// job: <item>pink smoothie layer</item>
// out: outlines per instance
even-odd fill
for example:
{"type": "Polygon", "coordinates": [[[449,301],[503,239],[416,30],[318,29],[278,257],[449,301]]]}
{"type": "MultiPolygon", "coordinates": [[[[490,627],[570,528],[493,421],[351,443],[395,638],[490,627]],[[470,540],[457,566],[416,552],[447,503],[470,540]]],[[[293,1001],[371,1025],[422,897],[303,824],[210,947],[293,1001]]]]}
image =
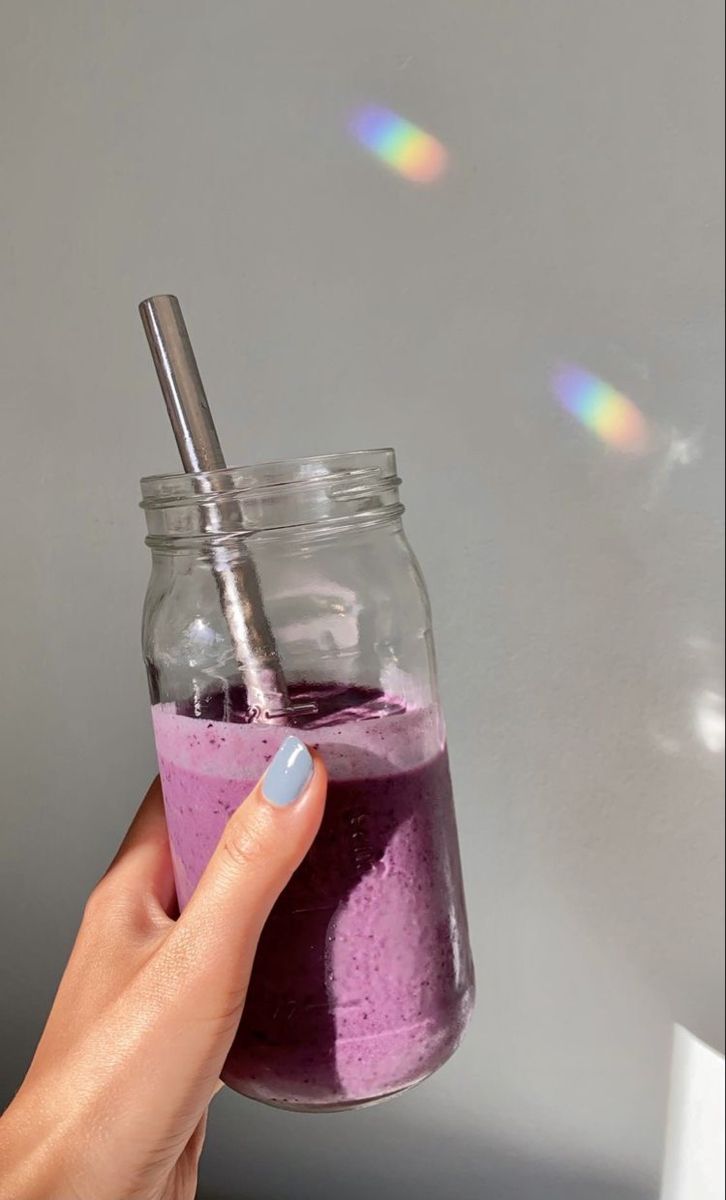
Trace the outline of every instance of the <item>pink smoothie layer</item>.
{"type": "MultiPolygon", "coordinates": [[[[471,1009],[473,984],[447,760],[435,710],[391,711],[370,718],[370,704],[340,712],[337,718],[294,732],[323,754],[331,779],[325,819],[312,849],[272,911],[260,942],[241,1025],[225,1066],[224,1080],[244,1094],[276,1104],[307,1109],[344,1107],[388,1095],[420,1080],[437,1068],[456,1048],[471,1009]]],[[[180,905],[186,904],[228,818],[259,778],[290,729],[201,719],[177,714],[173,706],[157,705],[152,712],[180,905]]]]}

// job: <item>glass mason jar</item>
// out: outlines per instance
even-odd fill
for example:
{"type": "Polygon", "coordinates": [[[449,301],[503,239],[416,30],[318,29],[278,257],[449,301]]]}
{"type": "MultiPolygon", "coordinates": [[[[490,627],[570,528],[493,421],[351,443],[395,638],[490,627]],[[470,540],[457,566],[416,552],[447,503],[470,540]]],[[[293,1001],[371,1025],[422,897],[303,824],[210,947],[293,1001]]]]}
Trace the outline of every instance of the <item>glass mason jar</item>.
{"type": "Polygon", "coordinates": [[[422,576],[403,531],[394,451],[380,449],[197,474],[158,476],[141,481],[153,567],[145,602],[143,646],[179,905],[184,907],[231,813],[249,792],[290,729],[322,754],[331,778],[324,820],[312,848],[273,909],[258,947],[242,1020],[224,1068],[223,1080],[244,1095],[284,1108],[321,1112],[366,1104],[408,1088],[436,1070],[456,1049],[473,1005],[473,978],[443,722],[438,700],[429,607],[422,576]],[[241,552],[253,558],[289,693],[288,714],[269,724],[249,705],[220,600],[213,564],[222,544],[228,560],[241,552]],[[235,518],[219,527],[222,508],[235,518]]]}

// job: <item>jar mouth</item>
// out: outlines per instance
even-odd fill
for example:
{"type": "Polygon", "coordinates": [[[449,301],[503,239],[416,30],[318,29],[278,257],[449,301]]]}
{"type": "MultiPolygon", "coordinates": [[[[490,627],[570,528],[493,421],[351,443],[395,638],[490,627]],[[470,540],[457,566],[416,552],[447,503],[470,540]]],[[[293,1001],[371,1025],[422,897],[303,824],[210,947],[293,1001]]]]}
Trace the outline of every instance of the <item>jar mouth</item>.
{"type": "Polygon", "coordinates": [[[399,499],[395,452],[389,448],[300,458],[207,472],[149,476],[141,481],[142,497],[141,506],[145,511],[148,531],[147,546],[160,551],[198,546],[201,540],[223,540],[253,537],[258,544],[261,538],[278,535],[329,537],[347,528],[395,520],[404,511],[399,499]]]}
{"type": "Polygon", "coordinates": [[[400,481],[397,475],[395,451],[391,448],[379,448],[286,459],[242,466],[232,466],[208,472],[159,474],[142,477],[140,482],[142,495],[141,508],[147,510],[213,501],[219,497],[245,499],[290,495],[323,485],[334,485],[337,479],[346,490],[357,484],[364,488],[375,486],[397,486],[400,481]]]}

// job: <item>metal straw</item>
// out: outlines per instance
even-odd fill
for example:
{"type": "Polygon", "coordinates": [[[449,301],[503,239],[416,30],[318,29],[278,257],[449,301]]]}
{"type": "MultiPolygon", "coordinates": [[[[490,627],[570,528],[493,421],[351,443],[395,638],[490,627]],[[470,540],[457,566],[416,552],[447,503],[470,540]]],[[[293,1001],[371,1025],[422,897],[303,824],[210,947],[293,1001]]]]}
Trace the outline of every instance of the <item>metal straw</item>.
{"type": "MultiPolygon", "coordinates": [[[[238,532],[242,529],[241,514],[237,500],[220,498],[220,493],[232,488],[232,481],[225,475],[226,465],[178,300],[173,295],[158,295],[145,300],[138,306],[185,472],[197,474],[200,491],[214,497],[205,506],[212,532],[221,534],[238,532]],[[223,472],[209,480],[204,472],[223,472]]],[[[281,719],[288,709],[287,690],[272,632],[264,610],[256,567],[243,538],[236,538],[231,546],[221,542],[212,545],[212,566],[235,653],[248,692],[248,702],[263,720],[281,719]]]]}

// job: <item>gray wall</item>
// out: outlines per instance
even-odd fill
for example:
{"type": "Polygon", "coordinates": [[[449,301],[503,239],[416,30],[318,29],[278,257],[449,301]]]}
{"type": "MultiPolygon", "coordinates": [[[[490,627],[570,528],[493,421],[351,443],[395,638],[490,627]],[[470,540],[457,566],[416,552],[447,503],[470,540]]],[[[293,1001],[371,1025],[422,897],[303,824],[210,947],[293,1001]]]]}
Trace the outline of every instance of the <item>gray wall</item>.
{"type": "Polygon", "coordinates": [[[330,0],[3,0],[0,68],[4,207],[0,348],[2,428],[2,976],[0,1000],[3,1097],[18,1084],[47,1009],[87,891],[110,857],[155,766],[137,634],[148,563],[136,493],[140,474],[175,468],[173,448],[134,306],[148,292],[174,290],[182,298],[229,457],[242,461],[391,443],[400,451],[410,534],[430,583],[450,732],[479,984],[478,1012],[464,1049],[434,1080],[389,1106],[331,1119],[284,1115],[225,1094],[215,1104],[200,1193],[205,1198],[450,1197],[454,1200],[639,1200],[657,1195],[672,1021],[719,1044],[722,1017],[721,794],[723,763],[721,444],[721,5],[718,0],[368,0],[362,5],[330,0]],[[552,398],[549,379],[558,360],[580,363],[632,397],[650,424],[647,454],[620,453],[581,427],[552,398]],[[348,113],[366,101],[389,105],[435,133],[448,149],[448,168],[435,183],[415,185],[383,168],[350,139],[348,113]]]}

